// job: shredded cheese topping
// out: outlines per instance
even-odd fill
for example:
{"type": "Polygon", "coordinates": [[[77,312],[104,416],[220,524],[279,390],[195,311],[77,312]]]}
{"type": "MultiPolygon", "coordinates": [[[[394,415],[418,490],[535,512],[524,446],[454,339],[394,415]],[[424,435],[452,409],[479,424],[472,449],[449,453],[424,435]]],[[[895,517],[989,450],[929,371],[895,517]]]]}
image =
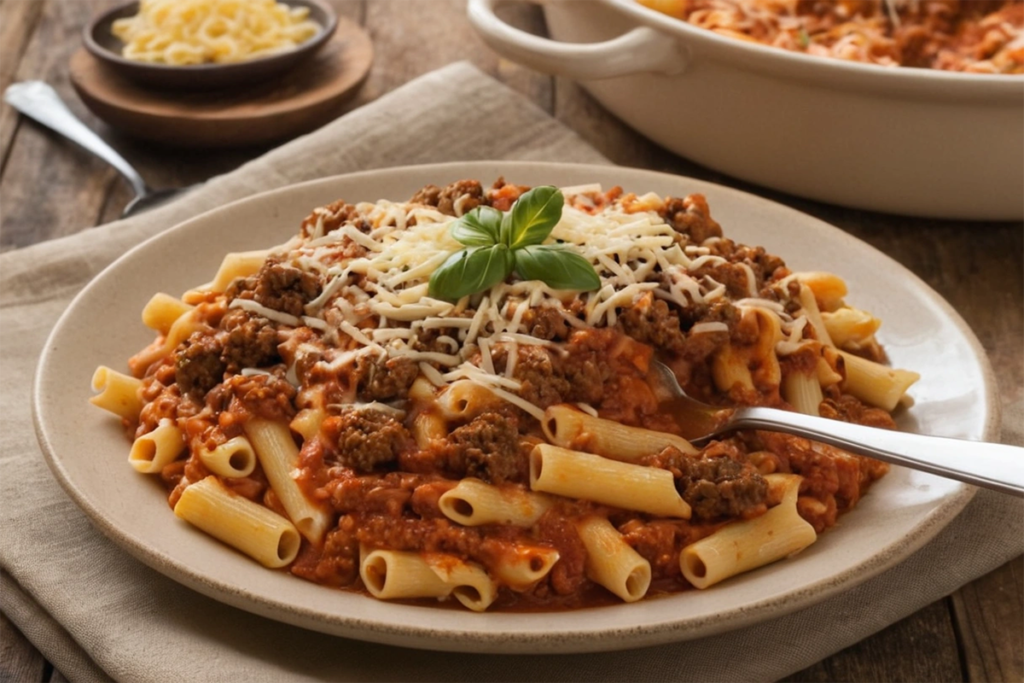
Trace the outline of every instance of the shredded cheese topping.
{"type": "MultiPolygon", "coordinates": [[[[678,232],[656,212],[664,203],[655,195],[646,195],[627,203],[615,202],[596,210],[589,195],[600,191],[600,185],[563,189],[567,205],[547,242],[569,245],[592,264],[601,278],[601,288],[590,292],[555,291],[538,281],[507,281],[453,303],[428,296],[429,276],[461,245],[448,233],[454,218],[426,205],[385,201],[357,204],[356,211],[368,224],[363,231],[349,223],[328,232],[325,227],[326,209],[316,209],[309,236],[278,247],[271,255],[323,276],[326,282],[321,294],[307,304],[301,323],[335,337],[329,340],[345,350],[324,361],[337,370],[366,354],[417,361],[425,378],[438,388],[459,380],[470,380],[540,419],[544,412],[515,394],[522,387],[514,375],[520,345],[558,345],[530,335],[523,318],[529,309],[551,308],[572,328],[615,326],[621,312],[649,293],[683,307],[714,302],[724,296],[727,287],[701,270],[730,262],[701,245],[681,245],[678,232]],[[434,339],[432,350],[422,350],[421,337],[439,328],[450,332],[434,339]],[[499,346],[507,352],[505,368],[499,374],[492,359],[499,346]],[[350,257],[352,244],[362,247],[361,255],[350,257]]],[[[778,302],[758,298],[756,279],[749,265],[740,263],[750,297],[735,303],[738,308],[757,307],[778,316],[787,339],[779,345],[792,352],[799,343],[804,324],[793,320],[778,302]]],[[[231,304],[286,324],[300,325],[300,319],[238,298],[231,304]]],[[[723,322],[701,322],[689,334],[728,332],[723,322]]]]}

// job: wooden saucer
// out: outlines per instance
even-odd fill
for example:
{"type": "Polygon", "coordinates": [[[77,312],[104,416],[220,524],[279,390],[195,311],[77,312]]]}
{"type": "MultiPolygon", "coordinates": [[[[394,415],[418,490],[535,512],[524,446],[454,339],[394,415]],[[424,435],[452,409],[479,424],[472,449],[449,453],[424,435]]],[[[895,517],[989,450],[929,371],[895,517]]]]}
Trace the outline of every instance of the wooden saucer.
{"type": "Polygon", "coordinates": [[[360,85],[369,71],[373,57],[372,41],[363,29],[349,20],[340,19],[335,34],[317,54],[291,71],[266,82],[237,88],[196,92],[159,90],[141,86],[122,77],[82,48],[72,56],[69,66],[71,81],[81,99],[98,117],[125,134],[170,145],[198,148],[222,148],[264,144],[295,136],[317,128],[336,116],[340,106],[360,85]]]}

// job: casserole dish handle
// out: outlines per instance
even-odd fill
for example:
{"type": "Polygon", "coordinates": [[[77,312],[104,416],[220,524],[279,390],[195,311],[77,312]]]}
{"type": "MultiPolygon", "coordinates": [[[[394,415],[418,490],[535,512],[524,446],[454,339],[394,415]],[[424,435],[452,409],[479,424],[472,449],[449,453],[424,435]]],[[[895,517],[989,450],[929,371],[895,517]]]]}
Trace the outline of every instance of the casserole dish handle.
{"type": "MultiPolygon", "coordinates": [[[[644,72],[653,72],[671,75],[682,73],[687,65],[686,54],[675,40],[651,28],[639,27],[611,40],[587,44],[564,43],[536,36],[509,25],[496,15],[495,6],[508,0],[469,0],[467,11],[469,20],[491,48],[504,57],[539,71],[578,80],[602,79],[644,72]]],[[[545,0],[529,0],[541,5],[545,0]]]]}

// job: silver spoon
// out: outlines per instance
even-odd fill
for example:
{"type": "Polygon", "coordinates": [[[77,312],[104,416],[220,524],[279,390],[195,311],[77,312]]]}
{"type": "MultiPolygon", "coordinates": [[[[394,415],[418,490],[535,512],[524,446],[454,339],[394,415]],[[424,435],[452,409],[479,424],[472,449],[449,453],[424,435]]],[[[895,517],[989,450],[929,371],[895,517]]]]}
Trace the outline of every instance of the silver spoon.
{"type": "Polygon", "coordinates": [[[110,164],[128,181],[136,195],[124,208],[121,215],[127,217],[154,207],[185,191],[190,188],[175,188],[154,190],[148,186],[138,172],[118,153],[77,118],[67,107],[53,88],[42,81],[28,81],[9,85],[4,94],[4,100],[23,114],[59,133],[110,164]]]}
{"type": "Polygon", "coordinates": [[[758,407],[721,408],[705,404],[688,396],[680,386],[672,370],[655,359],[651,364],[654,377],[673,397],[662,404],[682,424],[692,425],[698,437],[688,440],[699,446],[724,433],[739,429],[763,429],[796,435],[868,457],[1011,494],[1024,498],[1024,448],[1014,446],[892,431],[772,408],[758,407]]]}

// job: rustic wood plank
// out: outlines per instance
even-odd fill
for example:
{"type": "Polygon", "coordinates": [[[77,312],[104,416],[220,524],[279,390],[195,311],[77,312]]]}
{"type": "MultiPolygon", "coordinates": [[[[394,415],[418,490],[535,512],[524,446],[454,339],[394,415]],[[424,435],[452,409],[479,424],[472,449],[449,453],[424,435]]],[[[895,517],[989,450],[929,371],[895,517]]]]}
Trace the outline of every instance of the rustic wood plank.
{"type": "MultiPolygon", "coordinates": [[[[68,141],[33,123],[23,122],[12,144],[4,170],[4,181],[0,187],[0,204],[4,206],[3,227],[0,243],[5,246],[19,246],[78,231],[85,225],[94,224],[107,198],[108,189],[116,174],[104,164],[68,141]]],[[[51,84],[75,114],[94,129],[98,121],[76,100],[67,77],[66,65],[69,54],[79,45],[81,27],[96,9],[116,4],[116,0],[99,0],[87,3],[74,0],[43,0],[38,28],[29,41],[16,74],[16,80],[40,79],[51,84]]]]}
{"type": "MultiPolygon", "coordinates": [[[[0,4],[0,92],[4,91],[13,81],[27,44],[37,25],[41,14],[42,3],[31,0],[6,0],[0,4]]],[[[16,132],[18,118],[17,113],[8,106],[0,106],[0,175],[6,163],[11,141],[16,132]]]]}
{"type": "MultiPolygon", "coordinates": [[[[184,187],[203,182],[214,176],[229,172],[266,152],[268,148],[262,147],[220,151],[214,156],[195,150],[180,150],[165,148],[118,134],[103,124],[97,128],[105,131],[104,137],[108,137],[114,147],[139,173],[146,181],[149,186],[156,189],[184,187]]],[[[94,224],[98,225],[118,219],[126,205],[133,199],[133,192],[127,183],[117,176],[111,184],[108,195],[94,224]]]]}
{"type": "Polygon", "coordinates": [[[47,664],[43,657],[14,625],[8,620],[6,616],[0,613],[0,683],[35,683],[45,681],[44,676],[47,664]]]}
{"type": "Polygon", "coordinates": [[[840,683],[848,681],[871,681],[879,683],[902,681],[927,681],[934,683],[962,681],[955,634],[947,605],[941,599],[924,609],[815,665],[784,679],[788,683],[840,683]]]}
{"type": "Polygon", "coordinates": [[[960,638],[968,682],[1018,682],[1024,680],[1024,588],[1024,557],[1019,557],[978,580],[962,588],[952,595],[953,616],[960,638]]]}
{"type": "MultiPolygon", "coordinates": [[[[32,175],[18,172],[16,180],[5,182],[0,197],[6,208],[0,247],[20,246],[74,232],[88,226],[116,219],[132,197],[131,189],[113,170],[55,134],[29,122],[11,146],[10,164],[17,168],[25,167],[32,175]],[[85,198],[84,205],[71,197],[85,198]]],[[[12,0],[17,4],[30,4],[40,7],[40,28],[29,42],[17,74],[17,80],[40,79],[52,84],[75,114],[119,151],[153,187],[180,187],[190,185],[229,171],[267,151],[266,147],[231,150],[212,155],[193,150],[179,150],[156,146],[120,134],[95,117],[81,104],[67,80],[67,60],[80,43],[80,32],[88,18],[110,6],[118,4],[118,0],[45,0],[12,0]]],[[[332,4],[342,16],[361,21],[364,10],[364,0],[332,0],[332,4]]]]}
{"type": "MultiPolygon", "coordinates": [[[[485,45],[465,19],[465,0],[375,0],[367,5],[365,24],[373,38],[376,52],[375,65],[362,91],[351,105],[357,106],[373,100],[416,77],[456,61],[468,60],[482,70],[499,79],[550,111],[551,78],[501,59],[485,45]]],[[[536,7],[510,7],[508,18],[518,24],[540,30],[542,19],[536,7]]]]}

